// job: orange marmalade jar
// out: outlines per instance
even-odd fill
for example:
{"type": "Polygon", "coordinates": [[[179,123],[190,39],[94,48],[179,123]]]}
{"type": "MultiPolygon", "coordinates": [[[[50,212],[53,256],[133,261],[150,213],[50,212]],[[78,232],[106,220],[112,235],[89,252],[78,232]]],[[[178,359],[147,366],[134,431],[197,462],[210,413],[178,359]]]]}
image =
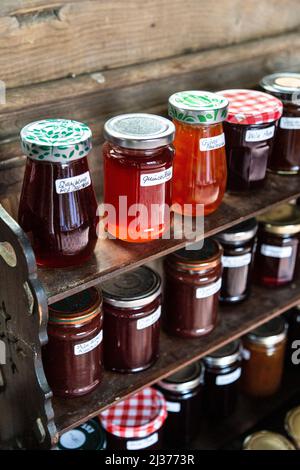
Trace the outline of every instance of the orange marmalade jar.
{"type": "Polygon", "coordinates": [[[173,94],[169,99],[169,114],[173,119],[176,128],[174,145],[176,154],[174,162],[173,195],[173,209],[177,212],[192,216],[201,215],[204,205],[204,215],[214,212],[220,204],[225,192],[227,177],[227,172],[225,148],[225,141],[222,123],[227,117],[228,100],[216,94],[204,91],[184,91],[173,94]],[[202,205],[198,209],[197,205],[202,205]]]}

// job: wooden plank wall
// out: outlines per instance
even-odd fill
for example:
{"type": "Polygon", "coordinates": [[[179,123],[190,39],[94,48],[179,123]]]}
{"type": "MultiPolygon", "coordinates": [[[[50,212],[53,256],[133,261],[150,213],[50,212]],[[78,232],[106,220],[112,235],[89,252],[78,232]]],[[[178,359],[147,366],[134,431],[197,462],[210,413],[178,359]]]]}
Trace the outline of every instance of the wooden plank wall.
{"type": "Polygon", "coordinates": [[[6,104],[0,104],[0,196],[6,197],[19,191],[23,175],[24,159],[20,152],[18,136],[21,127],[32,120],[47,117],[67,117],[86,121],[93,129],[95,144],[91,163],[93,170],[98,171],[97,186],[100,191],[102,126],[107,117],[123,112],[138,111],[165,113],[168,94],[181,89],[203,88],[212,90],[227,87],[255,86],[262,75],[277,70],[300,71],[300,0],[215,0],[211,2],[202,0],[0,0],[0,78],[7,87],[6,104]]]}

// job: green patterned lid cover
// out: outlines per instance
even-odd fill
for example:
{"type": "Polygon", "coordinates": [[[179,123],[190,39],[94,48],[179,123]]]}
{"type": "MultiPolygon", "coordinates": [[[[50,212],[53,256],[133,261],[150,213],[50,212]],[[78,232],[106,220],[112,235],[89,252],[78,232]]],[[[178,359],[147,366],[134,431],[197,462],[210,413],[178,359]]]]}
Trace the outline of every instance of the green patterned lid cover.
{"type": "Polygon", "coordinates": [[[176,120],[189,124],[212,124],[221,122],[225,120],[227,116],[228,108],[229,103],[227,99],[217,94],[205,91],[193,90],[195,91],[184,91],[173,94],[169,99],[169,115],[176,120]]]}
{"type": "Polygon", "coordinates": [[[32,159],[40,161],[45,161],[59,163],[66,163],[71,160],[73,161],[85,157],[90,151],[92,147],[91,137],[92,133],[90,129],[86,124],[72,120],[60,119],[47,119],[27,124],[21,131],[21,146],[25,155],[32,159]]]}

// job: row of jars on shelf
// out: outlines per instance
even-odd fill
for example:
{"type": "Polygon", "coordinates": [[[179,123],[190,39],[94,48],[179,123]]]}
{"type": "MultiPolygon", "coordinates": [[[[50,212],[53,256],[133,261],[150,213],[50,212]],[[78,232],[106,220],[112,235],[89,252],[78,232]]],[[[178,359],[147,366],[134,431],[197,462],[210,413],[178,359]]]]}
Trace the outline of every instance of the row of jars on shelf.
{"type": "MultiPolygon", "coordinates": [[[[264,77],[260,85],[264,91],[248,90],[224,90],[214,93],[203,91],[184,91],[173,94],[169,99],[169,114],[173,122],[162,117],[148,114],[128,114],[115,117],[105,122],[104,133],[106,141],[103,148],[104,162],[104,204],[114,210],[108,210],[105,219],[105,229],[113,236],[127,241],[144,242],[160,237],[166,230],[170,223],[165,207],[172,207],[173,211],[190,215],[210,214],[219,207],[226,189],[234,191],[257,188],[265,179],[267,166],[270,170],[281,173],[300,173],[300,109],[295,96],[300,90],[300,74],[282,73],[264,77]],[[141,205],[145,208],[145,212],[137,214],[141,205]],[[126,206],[122,205],[120,198],[126,198],[126,206]]],[[[22,151],[28,156],[19,210],[19,223],[31,238],[38,264],[43,266],[60,267],[83,263],[93,252],[97,239],[97,205],[86,157],[91,149],[91,130],[84,124],[67,120],[49,119],[28,124],[21,132],[22,151]]]]}

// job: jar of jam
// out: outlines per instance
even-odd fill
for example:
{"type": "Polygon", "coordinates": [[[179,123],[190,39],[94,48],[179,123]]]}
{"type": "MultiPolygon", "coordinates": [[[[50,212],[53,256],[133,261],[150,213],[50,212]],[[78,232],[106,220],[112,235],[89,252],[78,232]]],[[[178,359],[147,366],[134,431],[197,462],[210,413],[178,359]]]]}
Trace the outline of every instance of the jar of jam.
{"type": "Polygon", "coordinates": [[[228,172],[228,184],[227,189],[231,191],[236,192],[255,189],[261,186],[266,176],[267,164],[273,146],[274,136],[278,121],[282,113],[282,104],[280,100],[265,93],[253,90],[241,89],[235,89],[231,90],[223,90],[217,93],[229,99],[229,110],[227,119],[224,125],[224,129],[226,141],[226,148],[228,172]]]}
{"type": "Polygon", "coordinates": [[[203,367],[201,363],[195,362],[157,383],[157,387],[163,394],[166,400],[168,415],[165,426],[165,441],[170,447],[187,444],[189,443],[199,430],[202,400],[203,367]]]}
{"type": "Polygon", "coordinates": [[[169,115],[173,118],[176,129],[175,141],[176,157],[174,162],[173,207],[174,211],[187,215],[198,216],[203,215],[203,208],[205,215],[212,213],[219,207],[225,193],[227,173],[225,149],[225,141],[222,123],[227,115],[228,99],[206,91],[183,91],[172,95],[169,99],[169,115]]]}
{"type": "Polygon", "coordinates": [[[95,389],[102,379],[102,344],[103,332],[102,327],[103,323],[102,304],[101,296],[96,288],[91,288],[49,306],[48,343],[43,349],[43,363],[47,379],[54,394],[63,397],[74,397],[86,394],[95,389]]]}
{"type": "Polygon", "coordinates": [[[159,275],[149,267],[143,266],[132,271],[115,277],[111,280],[104,282],[102,286],[104,302],[104,361],[106,368],[120,372],[138,372],[148,368],[156,361],[159,355],[159,347],[161,304],[161,280],[159,275]]]}
{"type": "Polygon", "coordinates": [[[152,450],[158,450],[162,449],[163,439],[163,429],[167,414],[166,403],[162,394],[157,390],[148,386],[128,399],[111,406],[100,415],[100,420],[107,433],[107,448],[110,450],[139,450],[143,449],[152,450]]]}
{"type": "Polygon", "coordinates": [[[281,383],[283,370],[287,330],[287,326],[283,318],[277,317],[253,330],[243,338],[243,365],[242,384],[245,393],[255,397],[263,397],[272,395],[277,391],[281,383]]]}
{"type": "Polygon", "coordinates": [[[114,237],[130,242],[146,242],[160,237],[170,224],[170,215],[172,179],[174,150],[172,144],[174,137],[175,129],[173,123],[167,119],[156,115],[135,113],[122,115],[112,118],[105,123],[104,130],[104,135],[107,142],[103,145],[104,167],[104,197],[106,216],[106,229],[114,237]]]}
{"type": "Polygon", "coordinates": [[[205,239],[202,250],[194,249],[190,246],[180,250],[168,256],[165,260],[164,266],[165,272],[165,301],[164,324],[166,330],[172,335],[184,337],[195,337],[207,334],[216,326],[217,321],[219,298],[219,293],[221,286],[221,261],[222,249],[218,242],[211,239],[205,239]]]}
{"type": "Polygon", "coordinates": [[[290,204],[284,204],[279,207],[272,209],[258,218],[259,223],[258,238],[255,260],[255,275],[256,281],[260,284],[271,287],[281,286],[289,283],[294,280],[299,241],[300,225],[300,210],[297,206],[290,204]]]}
{"type": "Polygon", "coordinates": [[[267,431],[259,431],[250,435],[244,440],[243,447],[244,450],[252,450],[256,451],[261,450],[272,450],[270,451],[279,450],[295,450],[295,448],[291,442],[284,436],[278,433],[267,431]]]}
{"type": "Polygon", "coordinates": [[[227,303],[240,302],[247,298],[250,292],[250,286],[254,253],[254,243],[258,225],[255,219],[250,219],[227,230],[219,234],[215,237],[222,245],[224,252],[222,259],[223,272],[222,277],[222,285],[220,295],[220,300],[227,303]]]}
{"type": "Polygon", "coordinates": [[[97,204],[86,157],[91,149],[91,130],[84,124],[75,121],[59,119],[48,119],[31,123],[22,129],[21,134],[22,151],[28,156],[19,208],[19,223],[30,239],[36,256],[37,264],[49,267],[62,267],[80,264],[87,260],[93,252],[97,239],[96,227],[98,222],[97,211],[97,204]]]}
{"type": "Polygon", "coordinates": [[[76,428],[66,432],[61,435],[58,445],[53,450],[104,450],[106,447],[106,438],[104,430],[100,426],[99,422],[95,419],[92,419],[76,428]]]}
{"type": "Polygon", "coordinates": [[[285,317],[288,323],[288,337],[286,351],[286,361],[287,365],[291,368],[300,370],[300,305],[298,305],[293,308],[287,312],[286,311],[285,317]]]}
{"type": "Polygon", "coordinates": [[[216,417],[226,417],[230,415],[234,412],[237,402],[238,394],[238,390],[241,374],[241,344],[239,340],[235,340],[207,356],[203,360],[205,368],[204,377],[204,408],[209,416],[216,417]]]}
{"type": "Polygon", "coordinates": [[[285,418],[285,429],[288,435],[295,445],[298,450],[300,450],[300,406],[297,406],[288,412],[285,418]]]}
{"type": "Polygon", "coordinates": [[[261,80],[260,85],[265,91],[278,98],[283,102],[283,114],[280,120],[276,133],[274,146],[268,164],[268,169],[280,174],[296,174],[300,172],[300,103],[299,99],[300,95],[300,73],[277,73],[266,76],[261,80]]]}

